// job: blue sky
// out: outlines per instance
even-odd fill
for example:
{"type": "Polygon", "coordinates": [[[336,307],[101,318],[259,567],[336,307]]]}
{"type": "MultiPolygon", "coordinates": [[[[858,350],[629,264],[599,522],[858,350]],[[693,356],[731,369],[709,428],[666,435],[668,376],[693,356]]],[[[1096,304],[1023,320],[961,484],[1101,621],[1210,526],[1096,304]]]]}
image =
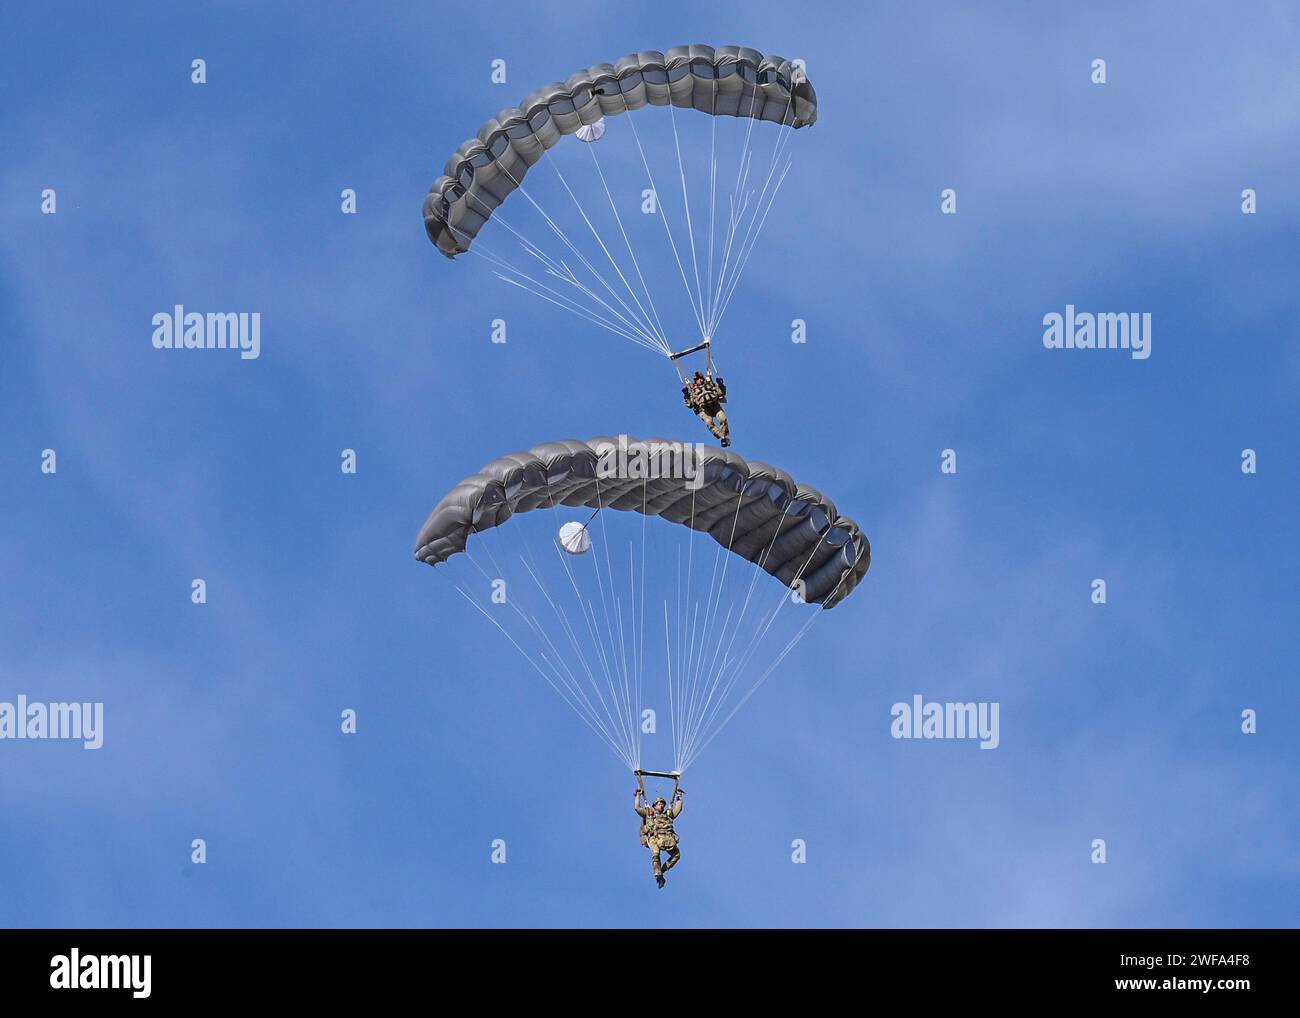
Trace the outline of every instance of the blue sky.
{"type": "Polygon", "coordinates": [[[856,5],[824,16],[761,3],[581,5],[560,20],[550,5],[305,7],[6,4],[0,274],[0,575],[0,699],[103,701],[106,745],[0,741],[0,924],[8,926],[1293,926],[1300,885],[1297,849],[1297,726],[1296,313],[1300,18],[1286,5],[856,5]],[[498,455],[550,439],[625,432],[701,439],[662,360],[504,287],[468,258],[449,264],[425,240],[419,202],[450,152],[487,117],[541,84],[626,52],[690,42],[738,42],[805,60],[821,101],[722,331],[737,449],[822,488],[871,535],[874,566],[853,598],[825,617],[689,773],[682,865],[659,893],[635,836],[628,774],[471,610],[444,577],[410,558],[416,529],[445,490],[498,455]],[[154,350],[151,315],[174,306],[262,312],[262,356],[154,350]],[[891,739],[889,708],[914,696],[1001,704],[1001,746],[891,739]],[[1041,316],[1065,307],[1153,314],[1153,356],[1043,349],[1041,316]],[[338,733],[341,709],[359,711],[359,734],[338,733]],[[939,215],[939,193],[957,189],[958,215],[939,215]],[[494,317],[512,327],[504,347],[487,341],[494,317]],[[208,864],[189,864],[191,839],[207,839],[208,864]],[[209,604],[190,604],[192,578],[207,579],[209,604]],[[208,85],[189,84],[193,58],[207,60],[208,85]],[[357,475],[339,472],[341,449],[358,450],[357,475]],[[1089,602],[1092,578],[1108,580],[1108,604],[1089,602]],[[940,474],[942,449],[957,450],[958,475],[940,474]],[[58,214],[40,215],[42,189],[57,190],[58,214]],[[1258,735],[1239,733],[1243,709],[1258,711],[1258,735]],[[339,191],[351,187],[360,212],[340,215],[339,191]],[[808,321],[808,343],[789,342],[791,319],[808,321]],[[1258,450],[1259,473],[1242,475],[1242,449],[1258,450]],[[58,475],[39,471],[44,448],[58,451],[58,475]],[[1239,212],[1246,187],[1259,193],[1258,215],[1239,212]],[[1096,57],[1108,61],[1107,85],[1088,81],[1096,57]],[[508,84],[488,81],[496,58],[507,60],[508,84]],[[507,864],[489,862],[495,838],[508,842],[507,864]]]}

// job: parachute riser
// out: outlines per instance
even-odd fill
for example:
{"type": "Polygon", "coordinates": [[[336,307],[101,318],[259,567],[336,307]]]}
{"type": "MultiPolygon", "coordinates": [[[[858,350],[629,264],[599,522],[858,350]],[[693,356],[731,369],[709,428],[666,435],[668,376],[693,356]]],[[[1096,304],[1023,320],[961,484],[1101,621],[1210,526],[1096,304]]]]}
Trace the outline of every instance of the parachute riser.
{"type": "Polygon", "coordinates": [[[644,799],[645,793],[643,778],[647,776],[651,777],[670,778],[674,780],[674,796],[676,796],[680,787],[680,772],[666,772],[637,769],[634,772],[637,778],[638,787],[644,799]]]}
{"type": "Polygon", "coordinates": [[[706,365],[709,376],[713,375],[713,364],[711,356],[711,340],[705,340],[699,344],[682,351],[670,354],[670,359],[673,363],[683,384],[687,381],[687,377],[679,362],[683,358],[702,350],[706,352],[706,365]]]}

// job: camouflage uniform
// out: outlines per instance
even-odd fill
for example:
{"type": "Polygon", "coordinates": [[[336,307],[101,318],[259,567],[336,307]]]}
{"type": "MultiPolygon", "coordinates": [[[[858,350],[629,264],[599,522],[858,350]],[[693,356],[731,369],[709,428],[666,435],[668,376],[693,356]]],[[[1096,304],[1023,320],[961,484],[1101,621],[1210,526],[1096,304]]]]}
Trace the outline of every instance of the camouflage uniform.
{"type": "Polygon", "coordinates": [[[641,842],[652,852],[652,868],[656,877],[660,877],[680,861],[680,852],[673,822],[682,810],[682,801],[679,797],[672,805],[661,812],[656,812],[652,808],[640,806],[639,796],[634,809],[643,820],[641,831],[641,842]],[[666,853],[668,857],[666,863],[661,863],[660,853],[666,853]]]}
{"type": "Polygon", "coordinates": [[[703,421],[713,435],[720,440],[729,439],[729,425],[725,412],[720,405],[726,400],[726,384],[720,377],[715,381],[711,376],[691,380],[683,388],[684,403],[703,421]]]}

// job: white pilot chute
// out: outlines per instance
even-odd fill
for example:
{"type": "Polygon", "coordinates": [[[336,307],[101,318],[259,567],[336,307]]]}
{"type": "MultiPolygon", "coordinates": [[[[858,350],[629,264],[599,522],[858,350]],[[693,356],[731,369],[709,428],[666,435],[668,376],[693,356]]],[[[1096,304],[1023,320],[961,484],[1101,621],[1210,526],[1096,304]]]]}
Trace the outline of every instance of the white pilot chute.
{"type": "Polygon", "coordinates": [[[584,555],[590,550],[592,542],[588,531],[585,525],[574,520],[565,524],[560,528],[557,539],[560,546],[564,551],[572,555],[584,555]]]}
{"type": "Polygon", "coordinates": [[[599,140],[604,134],[606,130],[606,121],[603,117],[590,124],[580,126],[575,132],[578,139],[585,143],[592,143],[599,140]]]}

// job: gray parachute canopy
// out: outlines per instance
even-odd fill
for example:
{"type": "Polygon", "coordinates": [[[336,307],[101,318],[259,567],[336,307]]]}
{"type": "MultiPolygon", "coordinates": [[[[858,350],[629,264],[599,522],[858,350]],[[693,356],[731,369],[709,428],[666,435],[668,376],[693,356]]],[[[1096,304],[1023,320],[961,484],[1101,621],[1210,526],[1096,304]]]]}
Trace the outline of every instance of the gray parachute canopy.
{"type": "Polygon", "coordinates": [[[817,97],[801,66],[778,56],[766,56],[753,49],[735,46],[712,47],[698,44],[671,48],[668,52],[646,51],[627,55],[614,64],[599,64],[573,74],[566,82],[548,84],[486,122],[475,137],[465,141],[446,163],[444,174],[433,184],[422,209],[429,239],[450,259],[468,250],[486,220],[519,185],[527,172],[559,139],[601,119],[651,105],[694,109],[705,113],[768,121],[796,128],[812,125],[817,119],[817,97]]]}
{"type": "Polygon", "coordinates": [[[745,459],[728,450],[705,446],[696,461],[691,443],[600,436],[587,442],[572,440],[553,442],[501,457],[457,485],[438,504],[419,531],[415,558],[434,566],[465,550],[470,535],[504,524],[513,514],[560,505],[641,512],[709,534],[728,550],[751,561],[788,586],[802,580],[805,600],[831,609],[852,592],[870,567],[870,544],[854,520],[838,515],[834,503],[814,488],[800,484],[779,468],[745,459]],[[702,484],[689,486],[678,471],[674,476],[636,476],[625,466],[636,460],[663,464],[681,450],[702,484]]]}

